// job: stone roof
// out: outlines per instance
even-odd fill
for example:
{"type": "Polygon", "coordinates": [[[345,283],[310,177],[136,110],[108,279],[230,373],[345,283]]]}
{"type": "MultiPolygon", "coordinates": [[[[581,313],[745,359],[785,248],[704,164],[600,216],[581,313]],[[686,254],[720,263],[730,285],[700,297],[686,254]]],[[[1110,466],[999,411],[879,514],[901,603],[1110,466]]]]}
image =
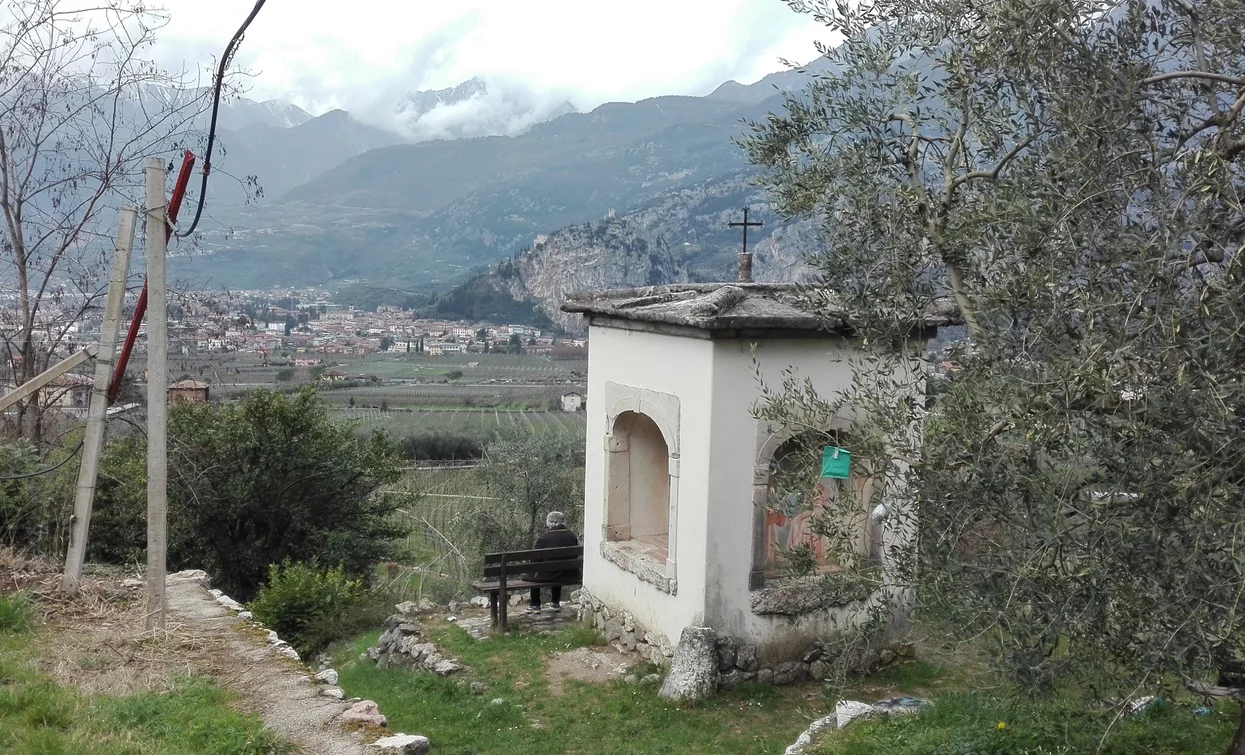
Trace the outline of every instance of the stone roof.
{"type": "MultiPolygon", "coordinates": [[[[850,313],[844,308],[837,312],[830,308],[820,317],[802,306],[794,286],[786,284],[742,283],[714,283],[710,284],[680,284],[573,294],[566,298],[562,311],[582,314],[590,320],[601,318],[679,326],[715,332],[772,330],[821,332],[825,334],[850,334],[852,330],[850,313]]],[[[953,307],[942,307],[929,311],[922,326],[926,328],[962,323],[958,313],[953,307]]]]}

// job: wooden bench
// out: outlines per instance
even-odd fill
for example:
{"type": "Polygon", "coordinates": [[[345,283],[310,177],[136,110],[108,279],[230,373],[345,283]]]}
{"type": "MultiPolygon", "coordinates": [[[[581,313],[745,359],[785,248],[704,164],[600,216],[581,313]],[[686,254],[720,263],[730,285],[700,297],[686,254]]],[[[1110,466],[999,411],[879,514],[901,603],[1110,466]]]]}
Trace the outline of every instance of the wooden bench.
{"type": "Polygon", "coordinates": [[[565,575],[578,575],[582,573],[583,563],[583,546],[576,546],[487,554],[484,559],[483,581],[472,583],[476,590],[489,595],[490,611],[493,626],[500,624],[504,632],[507,626],[508,610],[508,593],[511,591],[553,586],[578,584],[581,580],[568,578],[545,580],[531,579],[532,575],[561,572],[565,575]]]}

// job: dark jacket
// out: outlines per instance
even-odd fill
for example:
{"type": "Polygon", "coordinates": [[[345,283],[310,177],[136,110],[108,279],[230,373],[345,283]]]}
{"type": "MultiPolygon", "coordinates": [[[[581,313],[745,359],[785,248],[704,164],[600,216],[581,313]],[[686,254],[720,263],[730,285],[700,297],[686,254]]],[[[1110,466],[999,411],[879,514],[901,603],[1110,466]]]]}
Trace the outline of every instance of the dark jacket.
{"type": "MultiPolygon", "coordinates": [[[[579,542],[575,534],[564,526],[560,526],[542,533],[533,547],[537,549],[569,547],[579,546],[579,542]]],[[[578,584],[582,578],[580,570],[559,572],[544,572],[530,575],[530,579],[534,581],[560,582],[567,584],[578,584]]]]}

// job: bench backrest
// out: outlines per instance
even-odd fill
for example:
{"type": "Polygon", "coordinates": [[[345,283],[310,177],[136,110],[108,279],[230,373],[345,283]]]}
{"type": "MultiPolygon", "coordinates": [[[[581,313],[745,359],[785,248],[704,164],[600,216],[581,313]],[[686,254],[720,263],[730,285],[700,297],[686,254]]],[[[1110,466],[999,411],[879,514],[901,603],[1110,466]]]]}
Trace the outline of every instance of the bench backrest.
{"type": "Polygon", "coordinates": [[[583,565],[583,546],[564,547],[486,554],[484,558],[483,578],[487,579],[518,574],[529,574],[581,570],[583,565]]]}

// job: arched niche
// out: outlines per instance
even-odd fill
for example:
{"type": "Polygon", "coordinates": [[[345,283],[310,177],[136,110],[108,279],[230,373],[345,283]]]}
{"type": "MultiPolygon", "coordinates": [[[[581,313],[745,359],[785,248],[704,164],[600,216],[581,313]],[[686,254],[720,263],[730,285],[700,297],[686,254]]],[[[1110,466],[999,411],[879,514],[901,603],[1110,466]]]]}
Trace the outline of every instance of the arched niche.
{"type": "Polygon", "coordinates": [[[800,434],[782,429],[762,427],[758,435],[753,491],[754,510],[752,567],[749,574],[749,590],[762,589],[769,581],[788,572],[783,550],[806,549],[814,560],[816,573],[829,573],[841,570],[835,549],[810,527],[815,517],[840,496],[851,495],[859,505],[842,514],[848,518],[842,523],[854,532],[851,546],[870,564],[880,561],[882,546],[881,524],[868,516],[873,496],[873,479],[858,473],[858,465],[847,480],[820,477],[819,461],[822,447],[828,443],[851,449],[851,421],[836,417],[825,432],[800,434]]]}
{"type": "Polygon", "coordinates": [[[678,399],[673,396],[607,383],[607,412],[605,510],[602,538],[607,542],[627,542],[632,555],[645,556],[660,567],[667,577],[674,578],[676,563],[679,461],[678,450],[678,399]]]}

